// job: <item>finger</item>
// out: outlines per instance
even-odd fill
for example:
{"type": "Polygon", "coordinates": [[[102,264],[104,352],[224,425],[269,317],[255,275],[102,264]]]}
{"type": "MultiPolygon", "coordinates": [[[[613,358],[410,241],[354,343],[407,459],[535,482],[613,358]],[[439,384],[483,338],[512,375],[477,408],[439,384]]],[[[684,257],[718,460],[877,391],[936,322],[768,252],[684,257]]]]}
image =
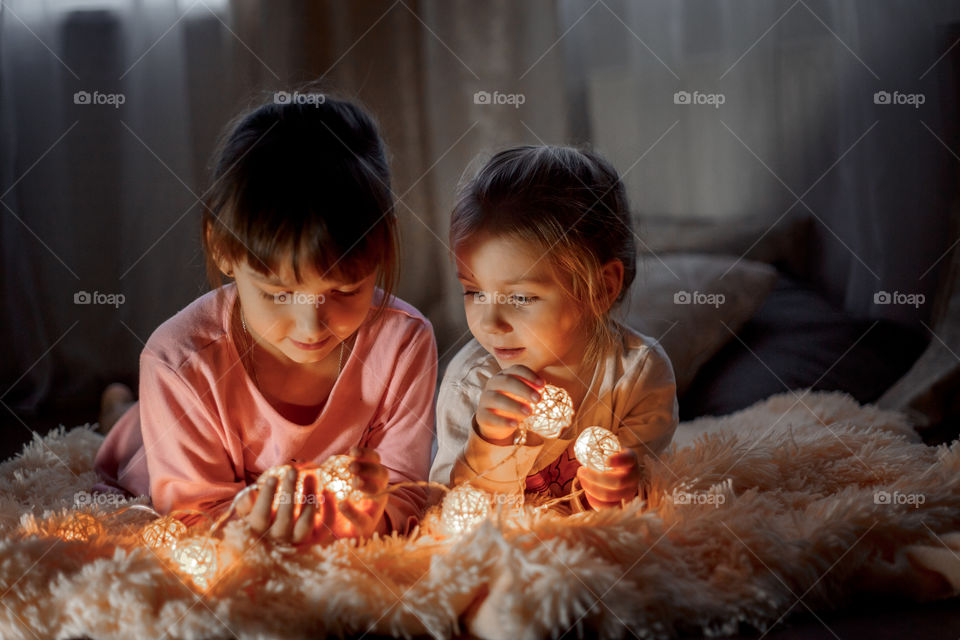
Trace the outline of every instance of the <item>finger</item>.
{"type": "Polygon", "coordinates": [[[501,391],[487,391],[482,394],[478,405],[498,415],[512,418],[521,421],[533,413],[533,401],[518,399],[514,396],[501,391]]]}
{"type": "Polygon", "coordinates": [[[621,500],[630,500],[637,495],[638,486],[624,487],[617,489],[609,489],[605,487],[591,483],[585,479],[581,479],[581,483],[584,489],[585,493],[595,501],[615,504],[619,504],[621,500]]]}
{"type": "Polygon", "coordinates": [[[354,461],[351,465],[350,469],[354,473],[353,486],[367,493],[374,494],[383,491],[387,486],[389,482],[389,473],[386,468],[381,465],[367,462],[354,461]]]}
{"type": "Polygon", "coordinates": [[[531,369],[523,365],[514,365],[502,371],[501,373],[515,377],[535,388],[541,391],[547,382],[542,377],[538,375],[531,369]]]}
{"type": "Polygon", "coordinates": [[[609,466],[617,468],[623,468],[632,466],[639,467],[639,456],[633,449],[625,449],[617,453],[612,454],[606,459],[609,466]]]}
{"type": "Polygon", "coordinates": [[[321,494],[321,518],[319,523],[315,529],[318,544],[326,544],[336,539],[334,532],[334,526],[337,513],[335,496],[330,491],[324,490],[321,494]]]}
{"type": "Polygon", "coordinates": [[[354,446],[350,448],[349,455],[352,457],[359,460],[365,460],[376,463],[380,463],[381,459],[379,453],[374,449],[354,446]]]}
{"type": "Polygon", "coordinates": [[[289,542],[292,533],[294,504],[293,498],[297,473],[292,467],[286,471],[280,484],[279,491],[280,500],[274,520],[269,532],[269,536],[276,541],[289,542]]]}
{"type": "Polygon", "coordinates": [[[278,482],[277,478],[269,477],[258,490],[258,495],[252,510],[246,520],[258,534],[264,533],[270,525],[272,504],[274,495],[278,482]]]}
{"type": "Polygon", "coordinates": [[[488,409],[482,407],[478,409],[476,416],[477,423],[485,427],[490,427],[505,430],[505,437],[519,426],[521,420],[511,417],[503,416],[493,412],[488,409]]]}
{"type": "Polygon", "coordinates": [[[249,485],[239,492],[234,499],[234,505],[237,515],[244,518],[251,512],[256,501],[258,493],[258,489],[256,485],[249,485]]]}
{"type": "Polygon", "coordinates": [[[304,506],[294,526],[292,540],[296,544],[307,542],[312,535],[315,527],[316,505],[312,501],[304,506]]]}
{"type": "Polygon", "coordinates": [[[593,509],[596,510],[619,507],[622,503],[619,501],[604,501],[597,499],[587,492],[586,496],[588,502],[593,509]]]}
{"type": "Polygon", "coordinates": [[[584,470],[581,477],[584,478],[592,484],[598,486],[611,490],[618,490],[625,487],[634,486],[639,482],[640,474],[638,469],[628,469],[599,472],[587,467],[580,467],[584,470]]]}
{"type": "Polygon", "coordinates": [[[357,535],[362,536],[366,536],[372,531],[371,524],[372,518],[349,502],[345,501],[339,504],[339,508],[340,512],[353,526],[357,535]]]}
{"type": "Polygon", "coordinates": [[[515,376],[500,374],[490,379],[485,388],[485,392],[496,392],[507,395],[514,398],[519,401],[527,403],[537,403],[541,398],[540,390],[530,384],[523,379],[515,376]]]}

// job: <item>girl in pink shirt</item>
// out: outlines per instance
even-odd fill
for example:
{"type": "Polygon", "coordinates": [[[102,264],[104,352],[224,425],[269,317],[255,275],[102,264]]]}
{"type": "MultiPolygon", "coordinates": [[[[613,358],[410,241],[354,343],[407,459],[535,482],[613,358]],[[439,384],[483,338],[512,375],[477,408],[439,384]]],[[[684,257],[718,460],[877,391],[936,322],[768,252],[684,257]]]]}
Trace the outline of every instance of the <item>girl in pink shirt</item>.
{"type": "MultiPolygon", "coordinates": [[[[397,227],[384,146],[371,116],[349,102],[313,93],[310,100],[265,104],[237,120],[220,150],[201,223],[208,275],[214,288],[161,325],[148,340],[140,359],[139,402],[127,409],[109,432],[97,456],[96,469],[103,482],[96,488],[149,496],[157,511],[200,510],[216,516],[268,468],[289,463],[321,463],[332,455],[350,453],[357,486],[371,497],[357,502],[325,500],[305,503],[298,519],[293,517],[294,472],[245,494],[236,507],[255,532],[281,542],[325,542],[333,531],[364,538],[376,531],[407,530],[417,521],[425,496],[420,488],[402,487],[385,494],[390,483],[426,480],[430,462],[437,355],[431,324],[415,309],[391,295],[397,272],[397,227]],[[276,491],[282,499],[275,514],[270,512],[276,491]],[[224,286],[221,273],[234,280],[224,286]]],[[[104,394],[107,415],[123,394],[115,384],[104,394]]]]}

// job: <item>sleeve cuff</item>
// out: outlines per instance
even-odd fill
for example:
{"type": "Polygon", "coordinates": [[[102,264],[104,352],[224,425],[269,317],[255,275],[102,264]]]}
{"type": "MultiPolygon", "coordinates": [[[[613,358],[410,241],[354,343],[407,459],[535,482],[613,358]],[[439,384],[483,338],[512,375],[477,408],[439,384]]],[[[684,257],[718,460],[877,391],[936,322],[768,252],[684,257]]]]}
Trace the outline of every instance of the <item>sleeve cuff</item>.
{"type": "Polygon", "coordinates": [[[535,445],[497,445],[484,440],[477,431],[474,423],[465,448],[454,464],[451,474],[451,484],[454,485],[469,481],[473,485],[493,493],[516,493],[522,489],[522,484],[543,447],[543,442],[535,445]]]}

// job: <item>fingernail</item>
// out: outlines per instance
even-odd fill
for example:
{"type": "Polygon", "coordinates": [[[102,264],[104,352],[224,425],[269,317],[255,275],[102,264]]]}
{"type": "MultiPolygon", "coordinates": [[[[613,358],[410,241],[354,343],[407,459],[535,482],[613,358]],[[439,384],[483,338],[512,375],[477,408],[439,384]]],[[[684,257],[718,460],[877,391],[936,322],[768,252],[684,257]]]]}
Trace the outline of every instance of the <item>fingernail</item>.
{"type": "Polygon", "coordinates": [[[544,380],[540,377],[536,377],[535,381],[534,381],[537,386],[541,386],[541,387],[545,385],[545,380],[544,380]]]}
{"type": "Polygon", "coordinates": [[[541,398],[541,394],[535,392],[530,394],[530,398],[534,403],[539,402],[541,398]]]}

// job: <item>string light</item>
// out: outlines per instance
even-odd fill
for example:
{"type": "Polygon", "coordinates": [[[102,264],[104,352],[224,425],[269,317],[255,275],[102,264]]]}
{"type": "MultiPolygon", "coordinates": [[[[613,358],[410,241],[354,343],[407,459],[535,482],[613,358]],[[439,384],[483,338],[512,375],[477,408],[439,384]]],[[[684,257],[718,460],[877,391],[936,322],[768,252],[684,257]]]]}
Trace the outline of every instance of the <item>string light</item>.
{"type": "Polygon", "coordinates": [[[173,559],[179,567],[180,571],[188,575],[196,586],[204,590],[209,589],[218,569],[218,557],[219,553],[217,540],[207,536],[199,536],[178,541],[173,549],[173,559]]]}
{"type": "Polygon", "coordinates": [[[148,524],[141,530],[140,537],[142,542],[149,547],[157,551],[168,550],[172,550],[175,546],[177,542],[187,531],[187,526],[182,522],[176,518],[168,515],[160,518],[148,524]]]}
{"type": "Polygon", "coordinates": [[[104,530],[102,524],[92,515],[82,512],[76,512],[60,525],[57,531],[57,535],[63,540],[68,541],[78,541],[85,542],[96,536],[103,534],[104,530]]]}
{"type": "MultiPolygon", "coordinates": [[[[257,482],[261,485],[272,476],[281,481],[289,469],[293,469],[297,474],[293,499],[294,503],[294,518],[298,517],[304,505],[310,502],[319,500],[318,496],[324,491],[331,492],[338,501],[346,500],[355,502],[370,498],[367,494],[352,485],[356,476],[349,468],[355,459],[347,455],[334,455],[318,466],[312,463],[293,465],[288,464],[271,467],[262,473],[257,482]]],[[[275,492],[271,511],[275,514],[283,499],[281,492],[275,492]]]]}
{"type": "Polygon", "coordinates": [[[471,530],[489,516],[491,507],[491,496],[486,492],[467,483],[463,483],[455,487],[448,492],[441,503],[441,520],[445,533],[449,536],[456,536],[471,530]]]}
{"type": "Polygon", "coordinates": [[[518,444],[524,444],[527,432],[532,432],[546,439],[555,439],[571,424],[574,412],[572,400],[567,392],[562,388],[547,383],[541,393],[541,399],[532,408],[532,412],[520,425],[518,431],[518,444]]]}
{"type": "Polygon", "coordinates": [[[354,459],[347,455],[335,455],[326,460],[320,468],[318,476],[319,486],[323,489],[332,493],[338,501],[347,500],[353,502],[360,501],[369,498],[368,494],[354,487],[355,474],[349,469],[354,459]]]}
{"type": "Polygon", "coordinates": [[[621,448],[620,440],[610,430],[597,426],[592,426],[585,429],[578,437],[574,446],[575,457],[581,464],[599,472],[604,472],[612,470],[607,461],[609,456],[619,452],[621,448]]]}

